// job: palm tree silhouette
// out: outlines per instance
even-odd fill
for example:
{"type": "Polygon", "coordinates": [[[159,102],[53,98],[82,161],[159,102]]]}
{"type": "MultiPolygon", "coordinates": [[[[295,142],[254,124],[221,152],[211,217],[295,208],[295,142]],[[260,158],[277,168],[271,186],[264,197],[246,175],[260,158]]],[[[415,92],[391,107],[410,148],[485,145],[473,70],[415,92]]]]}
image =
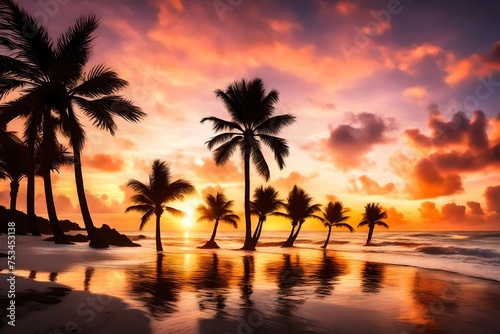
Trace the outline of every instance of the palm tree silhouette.
{"type": "MultiPolygon", "coordinates": [[[[42,143],[36,146],[36,151],[37,175],[42,176],[44,183],[44,189],[48,216],[54,236],[54,240],[55,244],[71,244],[64,233],[59,224],[59,220],[57,216],[53,194],[51,176],[51,172],[54,171],[58,172],[62,166],[71,165],[73,162],[73,157],[65,146],[56,141],[54,130],[53,132],[49,129],[43,133],[51,137],[49,138],[42,139],[42,143]]],[[[46,126],[47,121],[43,123],[46,126]]]]}
{"type": "Polygon", "coordinates": [[[220,221],[231,225],[235,228],[237,228],[237,221],[239,221],[239,217],[234,212],[231,208],[234,202],[232,200],[228,200],[224,194],[220,192],[216,192],[215,196],[211,194],[208,194],[205,199],[206,205],[202,205],[198,206],[197,211],[201,215],[198,219],[198,221],[215,221],[213,232],[209,241],[208,240],[205,245],[197,247],[209,249],[214,248],[220,248],[215,241],[217,229],[220,221]]]}
{"type": "Polygon", "coordinates": [[[81,153],[85,140],[85,132],[74,109],[75,105],[92,121],[94,126],[114,134],[117,126],[112,117],[118,116],[132,122],[138,122],[145,114],[128,100],[114,94],[129,84],[116,73],[103,65],[97,65],[84,75],[84,68],[90,58],[93,35],[99,24],[98,19],[93,15],[79,18],[74,26],[68,29],[55,43],[49,36],[46,29],[35,17],[30,15],[11,0],[5,0],[0,3],[0,30],[2,34],[0,44],[16,57],[0,56],[0,62],[7,80],[0,93],[0,97],[14,90],[23,89],[24,94],[12,101],[6,103],[0,107],[0,123],[7,122],[18,117],[26,117],[25,130],[29,150],[28,197],[27,203],[29,219],[34,221],[34,151],[35,139],[39,132],[45,132],[48,127],[43,127],[42,122],[50,120],[52,111],[58,114],[63,134],[69,137],[75,160],[74,169],[77,192],[82,215],[89,236],[91,248],[107,248],[108,244],[101,240],[92,220],[86,199],[81,164],[81,153]]]}
{"type": "Polygon", "coordinates": [[[265,187],[261,186],[256,188],[254,192],[253,199],[254,199],[251,203],[251,213],[258,216],[259,220],[253,236],[254,247],[256,246],[260,237],[262,230],[263,223],[267,220],[267,215],[272,215],[280,209],[284,207],[284,203],[278,197],[278,191],[271,186],[265,187]]]}
{"type": "Polygon", "coordinates": [[[139,229],[141,230],[153,214],[156,215],[156,251],[163,251],[161,239],[160,224],[160,219],[164,211],[166,211],[174,215],[181,216],[185,213],[165,204],[172,201],[181,200],[186,196],[193,193],[195,190],[194,186],[188,181],[181,179],[172,182],[171,178],[170,167],[163,161],[155,160],[152,165],[152,169],[149,178],[149,186],[135,179],[131,179],[126,185],[138,193],[130,198],[136,204],[128,207],[125,212],[135,211],[143,213],[139,229]]]}
{"type": "Polygon", "coordinates": [[[10,210],[11,214],[15,214],[20,181],[27,175],[27,167],[26,162],[28,154],[26,145],[24,145],[16,136],[10,136],[5,138],[0,143],[0,179],[6,179],[10,181],[10,210]]]}
{"type": "Polygon", "coordinates": [[[215,91],[217,97],[222,100],[230,116],[230,122],[216,117],[206,117],[202,119],[201,123],[208,121],[213,122],[213,129],[215,133],[223,132],[211,138],[206,144],[210,150],[219,145],[214,151],[214,157],[216,165],[224,165],[238,147],[243,157],[245,182],[244,199],[245,221],[245,240],[242,250],[254,250],[255,246],[253,242],[252,235],[250,200],[250,159],[257,169],[257,173],[262,176],[267,182],[270,177],[270,171],[261,149],[261,142],[270,148],[280,169],[285,167],[284,158],[289,155],[289,148],[285,139],[276,136],[282,128],[295,122],[295,117],[290,114],[274,116],[275,106],[279,99],[279,93],[274,89],[267,93],[261,79],[257,78],[248,81],[244,79],[231,84],[223,91],[219,89],[215,91]]]}
{"type": "Polygon", "coordinates": [[[292,247],[297,238],[302,226],[306,219],[311,218],[322,220],[322,218],[314,214],[320,210],[320,204],[311,204],[313,198],[304,190],[295,185],[289,194],[284,205],[285,213],[278,212],[273,215],[284,217],[291,220],[292,230],[287,240],[283,243],[282,247],[292,247]],[[298,226],[297,230],[294,229],[298,226]]]}
{"type": "Polygon", "coordinates": [[[344,215],[351,210],[344,207],[342,203],[338,201],[334,202],[336,203],[329,202],[326,207],[325,211],[321,212],[323,216],[323,222],[325,227],[328,227],[328,233],[325,242],[321,248],[326,249],[330,239],[331,231],[332,227],[343,227],[348,228],[352,233],[354,230],[354,228],[348,224],[343,222],[350,218],[348,216],[344,215]]]}
{"type": "Polygon", "coordinates": [[[369,231],[366,243],[367,246],[371,241],[375,225],[376,226],[382,226],[386,228],[390,228],[386,223],[381,220],[387,219],[387,215],[386,211],[381,211],[383,210],[379,203],[368,203],[365,207],[365,211],[363,214],[363,220],[358,224],[358,228],[362,226],[369,226],[369,231]]]}

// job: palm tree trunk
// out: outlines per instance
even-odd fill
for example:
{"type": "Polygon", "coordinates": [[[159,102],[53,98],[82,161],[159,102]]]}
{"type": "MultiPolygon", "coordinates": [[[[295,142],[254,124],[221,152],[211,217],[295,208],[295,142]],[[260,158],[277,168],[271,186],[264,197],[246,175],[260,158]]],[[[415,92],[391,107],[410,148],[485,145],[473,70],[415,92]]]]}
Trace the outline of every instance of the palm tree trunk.
{"type": "Polygon", "coordinates": [[[212,235],[210,239],[210,242],[215,242],[215,240],[217,229],[219,222],[220,221],[216,220],[213,231],[212,235]]]}
{"type": "Polygon", "coordinates": [[[292,247],[293,245],[293,237],[296,225],[292,225],[292,229],[290,234],[286,241],[285,241],[281,247],[292,247]]]}
{"type": "Polygon", "coordinates": [[[33,236],[39,236],[41,235],[36,224],[35,213],[35,144],[36,130],[32,130],[28,139],[28,161],[27,184],[27,213],[28,225],[30,226],[31,232],[33,236]]]}
{"type": "Polygon", "coordinates": [[[255,241],[255,246],[258,242],[258,241],[260,238],[263,226],[263,222],[265,221],[261,221],[258,229],[258,233],[255,241]]]}
{"type": "Polygon", "coordinates": [[[329,242],[330,237],[331,233],[332,226],[330,224],[329,229],[327,236],[327,237],[324,244],[321,248],[326,249],[329,242]]]}
{"type": "Polygon", "coordinates": [[[45,192],[45,196],[47,208],[47,211],[49,218],[54,237],[55,244],[70,244],[66,236],[62,230],[59,224],[58,218],[56,212],[52,189],[51,182],[50,170],[44,170],[43,174],[45,192]]]}
{"type": "Polygon", "coordinates": [[[374,229],[374,227],[370,227],[369,230],[369,231],[366,243],[368,245],[370,242],[371,241],[374,229]]]}
{"type": "Polygon", "coordinates": [[[299,226],[294,236],[293,235],[292,243],[292,247],[293,245],[293,244],[297,238],[301,229],[301,228],[303,224],[304,223],[299,223],[299,226]]]}
{"type": "Polygon", "coordinates": [[[17,197],[19,188],[19,182],[17,181],[12,181],[10,184],[10,210],[12,214],[15,214],[17,201],[17,197]]]}
{"type": "Polygon", "coordinates": [[[252,238],[255,240],[257,238],[259,227],[261,223],[261,220],[259,219],[257,226],[255,230],[252,238]]]}
{"type": "Polygon", "coordinates": [[[161,239],[160,221],[161,215],[157,214],[156,215],[156,250],[159,251],[163,251],[161,239]]]}
{"type": "Polygon", "coordinates": [[[41,166],[43,173],[44,189],[48,215],[54,237],[55,244],[70,244],[66,236],[60,227],[58,218],[56,212],[52,189],[50,165],[51,162],[49,152],[52,150],[55,143],[51,120],[50,109],[48,109],[44,115],[42,143],[43,153],[41,164],[41,166]]]}
{"type": "Polygon", "coordinates": [[[83,179],[81,164],[81,159],[80,150],[74,148],[74,163],[75,179],[79,203],[85,227],[87,231],[90,241],[89,246],[93,248],[109,248],[108,244],[101,239],[96,228],[93,223],[86,198],[83,179]]]}
{"type": "Polygon", "coordinates": [[[245,239],[244,244],[242,248],[244,250],[255,250],[255,246],[253,242],[251,231],[252,231],[251,224],[250,201],[250,148],[246,147],[244,153],[244,174],[245,180],[244,199],[245,221],[245,229],[246,227],[245,235],[245,239]]]}

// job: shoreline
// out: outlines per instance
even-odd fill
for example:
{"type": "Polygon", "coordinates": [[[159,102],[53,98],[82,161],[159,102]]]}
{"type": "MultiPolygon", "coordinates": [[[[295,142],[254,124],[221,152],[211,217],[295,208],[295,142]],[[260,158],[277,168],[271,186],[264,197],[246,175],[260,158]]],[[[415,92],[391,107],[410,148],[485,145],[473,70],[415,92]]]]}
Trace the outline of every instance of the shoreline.
{"type": "MultiPolygon", "coordinates": [[[[222,332],[237,333],[243,319],[256,311],[263,323],[253,333],[282,332],[287,328],[297,328],[290,333],[303,333],[311,326],[319,333],[327,333],[331,327],[340,332],[359,332],[372,326],[372,333],[384,333],[397,327],[402,332],[415,332],[422,326],[451,329],[443,332],[463,333],[467,332],[492,333],[500,329],[496,322],[500,312],[500,282],[436,269],[428,269],[407,265],[372,261],[369,254],[361,254],[364,258],[353,259],[346,253],[331,249],[296,247],[274,252],[227,249],[211,250],[168,248],[160,254],[149,248],[95,250],[85,246],[47,246],[43,240],[27,239],[19,239],[18,292],[46,290],[46,286],[67,287],[72,289],[59,303],[45,306],[28,314],[20,312],[16,322],[16,331],[47,333],[77,319],[84,332],[103,333],[132,328],[136,332],[167,333],[175,328],[180,332],[195,332],[203,329],[202,333],[222,332]],[[102,312],[95,312],[95,320],[85,323],[91,309],[85,304],[88,298],[110,300],[113,307],[101,303],[102,312]],[[359,313],[367,315],[366,324],[360,324],[356,319],[359,313]],[[139,323],[124,326],[120,319],[133,319],[139,323]],[[331,312],[344,315],[340,318],[329,316],[331,312]],[[459,314],[468,315],[463,320],[459,314]]],[[[5,282],[6,270],[1,270],[0,280],[5,282]]],[[[1,294],[5,291],[0,281],[1,294]]]]}

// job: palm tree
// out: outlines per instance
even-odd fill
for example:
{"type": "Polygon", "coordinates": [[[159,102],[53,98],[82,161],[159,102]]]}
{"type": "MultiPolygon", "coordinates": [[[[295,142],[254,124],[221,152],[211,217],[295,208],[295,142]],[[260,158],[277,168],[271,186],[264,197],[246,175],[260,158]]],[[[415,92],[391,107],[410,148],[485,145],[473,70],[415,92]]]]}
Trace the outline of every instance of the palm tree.
{"type": "Polygon", "coordinates": [[[28,155],[27,148],[16,136],[12,137],[6,138],[0,143],[0,179],[6,179],[10,181],[10,210],[11,214],[15,214],[17,201],[17,198],[20,182],[27,174],[26,160],[28,155]]]}
{"type": "Polygon", "coordinates": [[[278,197],[278,191],[271,186],[265,187],[261,186],[255,189],[253,197],[254,199],[251,203],[251,213],[258,216],[259,220],[253,236],[254,247],[256,246],[260,237],[262,230],[263,223],[267,220],[267,215],[272,215],[280,209],[284,207],[284,203],[278,197]]]}
{"type": "Polygon", "coordinates": [[[86,199],[81,164],[81,153],[85,140],[85,132],[74,109],[75,105],[92,121],[93,125],[114,134],[116,126],[112,116],[118,116],[132,122],[138,122],[145,114],[128,100],[114,94],[126,87],[128,83],[111,70],[103,65],[97,65],[86,74],[83,71],[90,58],[93,35],[99,24],[98,19],[93,15],[82,17],[54,43],[48,34],[46,28],[39,23],[37,19],[23,10],[13,0],[1,0],[0,5],[0,31],[2,35],[0,44],[16,57],[0,56],[0,75],[4,76],[0,92],[1,97],[14,90],[23,89],[24,94],[0,107],[0,123],[9,121],[18,117],[26,117],[25,136],[28,142],[28,150],[30,154],[28,181],[28,215],[34,217],[34,163],[31,158],[34,154],[34,143],[37,133],[41,131],[43,120],[49,120],[51,112],[56,112],[61,122],[63,133],[69,137],[73,150],[76,187],[83,218],[89,237],[91,247],[104,248],[109,246],[100,239],[91,217],[86,199]]]}
{"type": "Polygon", "coordinates": [[[282,247],[292,247],[297,238],[302,226],[306,219],[311,218],[322,220],[322,218],[314,214],[320,210],[320,204],[311,204],[313,198],[304,190],[295,185],[289,194],[284,205],[285,213],[278,212],[273,215],[284,217],[291,220],[292,230],[287,240],[283,243],[282,247]],[[298,226],[297,230],[294,229],[298,226]]]}
{"type": "Polygon", "coordinates": [[[206,206],[201,204],[197,209],[198,213],[202,216],[198,217],[198,221],[215,221],[213,232],[209,241],[204,245],[197,248],[219,248],[215,240],[218,225],[220,221],[231,225],[235,228],[237,228],[237,221],[239,221],[239,217],[234,212],[231,208],[234,202],[232,200],[228,200],[224,194],[220,192],[216,192],[216,195],[208,194],[205,199],[206,206]]]}
{"type": "Polygon", "coordinates": [[[142,213],[140,231],[154,213],[156,216],[156,247],[157,251],[163,251],[161,240],[160,223],[160,219],[164,211],[166,211],[174,215],[181,216],[185,213],[165,204],[172,201],[181,200],[187,195],[192,193],[196,190],[191,183],[183,179],[179,179],[172,182],[171,178],[170,167],[163,161],[155,160],[152,165],[152,169],[149,175],[149,186],[132,178],[126,185],[138,193],[130,198],[136,204],[127,208],[125,212],[134,211],[142,213]]]}
{"type": "Polygon", "coordinates": [[[379,203],[368,203],[365,207],[365,211],[363,214],[363,220],[358,224],[358,228],[362,226],[369,226],[369,231],[366,243],[367,246],[371,241],[375,225],[382,226],[386,228],[390,228],[386,223],[381,220],[387,219],[387,212],[383,210],[379,203]]]}
{"type": "Polygon", "coordinates": [[[219,134],[211,138],[206,144],[210,150],[219,145],[214,151],[214,158],[216,165],[224,165],[238,147],[243,158],[245,183],[244,198],[245,222],[245,241],[242,249],[249,250],[255,249],[252,237],[250,198],[250,159],[257,169],[257,173],[262,176],[267,182],[271,176],[267,163],[261,150],[261,142],[270,148],[280,169],[285,167],[284,158],[289,155],[289,148],[285,139],[276,136],[282,128],[295,122],[295,117],[290,114],[274,116],[275,106],[279,99],[279,93],[274,89],[267,93],[261,79],[257,78],[248,81],[244,79],[231,84],[223,91],[219,89],[215,91],[217,97],[221,99],[230,117],[230,122],[216,117],[206,117],[202,119],[201,123],[208,121],[212,122],[214,132],[219,134]]]}
{"type": "Polygon", "coordinates": [[[324,244],[321,248],[326,249],[329,242],[332,227],[343,227],[348,228],[352,233],[354,230],[354,228],[348,224],[343,222],[350,218],[348,216],[344,215],[351,210],[344,207],[342,203],[338,201],[334,202],[336,203],[329,202],[326,207],[325,211],[322,211],[324,227],[328,227],[328,234],[324,244]]]}
{"type": "MultiPolygon", "coordinates": [[[[44,183],[44,189],[48,215],[54,237],[54,242],[57,244],[71,244],[64,233],[59,224],[59,220],[57,216],[53,194],[51,176],[51,172],[54,171],[58,172],[62,166],[71,165],[73,162],[73,157],[65,146],[57,142],[54,131],[47,130],[43,133],[50,136],[50,138],[44,138],[38,146],[36,150],[36,160],[38,164],[37,175],[42,176],[44,183]]],[[[47,123],[51,124],[48,121],[44,121],[44,127],[47,123]]]]}

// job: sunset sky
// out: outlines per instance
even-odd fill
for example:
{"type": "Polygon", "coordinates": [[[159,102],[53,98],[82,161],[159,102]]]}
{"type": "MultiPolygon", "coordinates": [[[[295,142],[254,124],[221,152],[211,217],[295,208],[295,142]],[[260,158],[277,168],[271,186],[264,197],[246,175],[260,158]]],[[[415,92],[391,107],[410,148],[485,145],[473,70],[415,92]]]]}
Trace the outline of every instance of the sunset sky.
{"type": "MultiPolygon", "coordinates": [[[[265,152],[271,171],[270,184],[276,187],[284,199],[295,183],[304,188],[321,204],[337,199],[352,209],[350,223],[357,226],[364,204],[379,201],[389,213],[388,224],[395,230],[500,230],[500,2],[492,0],[472,1],[389,0],[331,1],[271,1],[257,0],[185,1],[179,0],[125,1],[35,1],[21,0],[20,4],[46,24],[52,36],[58,36],[81,15],[95,13],[101,20],[90,66],[103,63],[115,69],[131,85],[122,93],[149,114],[140,124],[129,124],[119,119],[116,137],[94,128],[86,121],[88,140],[83,153],[83,170],[90,208],[97,226],[107,223],[120,230],[139,229],[139,214],[123,214],[132,191],[125,188],[126,180],[133,178],[146,182],[152,161],[159,158],[169,163],[175,178],[186,178],[195,185],[198,193],[176,206],[189,214],[186,219],[177,221],[168,215],[163,216],[164,230],[211,229],[209,224],[195,223],[194,210],[206,193],[222,188],[235,203],[235,210],[243,217],[243,175],[241,157],[237,155],[223,167],[215,167],[211,153],[204,143],[214,135],[209,124],[200,124],[201,118],[207,116],[229,117],[213,91],[242,78],[262,78],[268,90],[274,88],[281,92],[276,114],[289,113],[296,115],[298,121],[280,134],[289,141],[291,155],[286,160],[286,168],[280,171],[269,151],[265,152]]],[[[69,218],[81,223],[72,169],[67,167],[53,179],[59,219],[69,218]]],[[[37,191],[37,214],[46,215],[42,183],[39,179],[37,191]]],[[[289,222],[271,219],[264,228],[289,230],[289,222]]],[[[9,184],[3,181],[0,185],[0,204],[8,206],[9,184]]],[[[305,223],[303,230],[322,230],[322,224],[312,220],[305,223]]],[[[25,210],[25,184],[23,180],[17,208],[25,210]]],[[[265,183],[263,179],[252,173],[251,189],[265,183]]],[[[20,130],[21,121],[10,126],[20,130]]],[[[154,229],[151,221],[145,229],[154,229]]]]}

